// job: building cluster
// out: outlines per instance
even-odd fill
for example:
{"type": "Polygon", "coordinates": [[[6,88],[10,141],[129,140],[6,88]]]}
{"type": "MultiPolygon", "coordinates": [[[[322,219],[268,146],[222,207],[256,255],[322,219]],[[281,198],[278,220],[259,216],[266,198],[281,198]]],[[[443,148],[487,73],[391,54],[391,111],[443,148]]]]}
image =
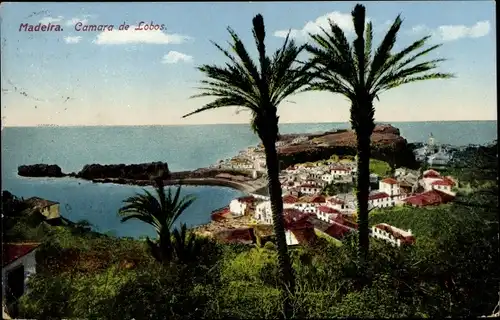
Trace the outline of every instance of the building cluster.
{"type": "MultiPolygon", "coordinates": [[[[330,196],[322,194],[323,187],[329,183],[352,183],[355,172],[355,166],[354,162],[341,163],[331,160],[317,164],[296,165],[283,170],[280,175],[283,193],[284,216],[291,215],[303,215],[316,220],[329,226],[323,232],[341,240],[345,234],[356,229],[356,225],[345,225],[350,221],[355,221],[357,202],[354,192],[341,193],[330,196]]],[[[414,206],[423,206],[438,205],[453,201],[455,196],[454,187],[456,183],[455,179],[449,176],[441,176],[437,170],[428,170],[422,173],[404,168],[398,168],[395,173],[394,177],[388,177],[378,181],[378,189],[371,190],[369,196],[369,209],[378,208],[385,208],[403,205],[414,206]]],[[[271,225],[273,221],[271,202],[264,189],[264,193],[257,193],[231,201],[228,210],[232,216],[251,216],[257,223],[271,225]]],[[[377,225],[372,228],[372,236],[389,241],[395,245],[413,242],[411,231],[405,231],[391,226],[377,225]]]]}
{"type": "Polygon", "coordinates": [[[453,150],[442,145],[437,144],[435,139],[431,133],[427,143],[420,148],[414,150],[414,154],[417,161],[425,162],[431,166],[438,167],[446,167],[453,158],[453,150]]]}
{"type": "MultiPolygon", "coordinates": [[[[255,147],[250,147],[245,150],[240,151],[238,155],[232,158],[221,160],[216,164],[211,167],[213,168],[223,169],[230,170],[254,170],[258,172],[265,172],[266,168],[266,161],[264,148],[261,144],[255,147]]],[[[280,140],[275,143],[276,147],[279,148],[288,146],[303,143],[309,140],[309,136],[299,136],[289,140],[280,140]]]]}

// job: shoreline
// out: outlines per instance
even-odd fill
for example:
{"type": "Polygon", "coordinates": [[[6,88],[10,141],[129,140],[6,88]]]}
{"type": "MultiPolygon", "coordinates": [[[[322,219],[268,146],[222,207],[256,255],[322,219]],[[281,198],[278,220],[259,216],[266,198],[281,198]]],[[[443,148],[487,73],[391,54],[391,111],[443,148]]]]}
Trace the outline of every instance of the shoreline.
{"type": "MultiPolygon", "coordinates": [[[[247,182],[242,182],[234,181],[222,178],[185,178],[183,179],[176,179],[164,180],[165,186],[181,185],[200,186],[210,186],[225,187],[237,190],[247,194],[252,193],[268,184],[265,180],[261,179],[252,180],[247,182]]],[[[94,183],[123,185],[140,186],[153,186],[153,182],[149,180],[138,180],[118,178],[110,178],[88,179],[68,175],[60,178],[69,178],[86,181],[94,183]]],[[[46,179],[48,178],[53,179],[57,177],[33,177],[19,176],[19,177],[31,179],[46,179]]]]}

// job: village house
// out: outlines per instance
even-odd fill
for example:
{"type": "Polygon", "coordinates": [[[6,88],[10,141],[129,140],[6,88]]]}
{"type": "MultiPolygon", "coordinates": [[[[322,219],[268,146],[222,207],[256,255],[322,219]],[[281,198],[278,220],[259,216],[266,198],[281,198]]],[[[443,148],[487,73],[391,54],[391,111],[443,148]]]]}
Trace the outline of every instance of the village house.
{"type": "Polygon", "coordinates": [[[284,209],[294,208],[296,203],[299,201],[298,197],[289,194],[284,196],[283,197],[283,205],[284,209]]]}
{"type": "MultiPolygon", "coordinates": [[[[30,276],[34,275],[36,272],[36,260],[35,255],[40,243],[3,243],[2,247],[2,300],[7,306],[16,301],[27,291],[27,282],[30,276]]],[[[11,315],[15,316],[16,311],[11,315]]]]}
{"type": "Polygon", "coordinates": [[[337,166],[334,166],[330,167],[330,172],[335,178],[339,178],[345,176],[351,175],[352,170],[349,168],[337,166]]]}
{"type": "Polygon", "coordinates": [[[232,200],[229,205],[230,212],[235,216],[240,216],[247,215],[254,207],[255,198],[251,196],[245,196],[247,197],[242,197],[235,199],[232,200]]]}
{"type": "Polygon", "coordinates": [[[317,236],[314,230],[314,227],[309,221],[306,220],[302,221],[292,222],[286,225],[285,230],[285,236],[286,242],[288,246],[293,246],[300,245],[311,244],[315,242],[317,238],[317,236]]]}
{"type": "Polygon", "coordinates": [[[445,179],[435,181],[431,183],[433,191],[434,190],[441,191],[451,195],[455,195],[455,194],[452,190],[453,185],[454,187],[454,183],[448,179],[444,178],[445,179]]]}
{"type": "Polygon", "coordinates": [[[394,246],[400,247],[402,245],[406,245],[415,243],[415,238],[411,232],[411,230],[406,231],[384,223],[376,225],[372,227],[371,232],[371,236],[375,238],[384,240],[394,246]]]}
{"type": "Polygon", "coordinates": [[[269,201],[265,201],[258,203],[255,207],[254,217],[256,220],[266,224],[272,224],[272,219],[271,202],[269,201]]]}
{"type": "Polygon", "coordinates": [[[326,206],[330,207],[338,211],[343,210],[346,208],[346,205],[344,201],[339,199],[334,196],[333,196],[326,199],[326,206]]]}
{"type": "Polygon", "coordinates": [[[349,234],[356,232],[358,227],[356,223],[353,223],[347,220],[341,215],[337,215],[337,217],[333,220],[328,228],[323,232],[330,236],[339,241],[341,241],[349,234]]]}
{"type": "Polygon", "coordinates": [[[438,205],[448,203],[454,200],[454,195],[437,190],[432,190],[411,196],[403,200],[405,204],[416,207],[421,207],[425,206],[438,205]]]}
{"type": "Polygon", "coordinates": [[[338,210],[332,208],[327,206],[319,206],[316,212],[318,219],[329,223],[333,223],[333,222],[338,215],[341,214],[338,210]]]}
{"type": "Polygon", "coordinates": [[[48,220],[61,218],[60,217],[59,203],[37,197],[32,197],[24,201],[29,208],[35,211],[38,211],[48,220]]]}
{"type": "Polygon", "coordinates": [[[423,177],[421,181],[421,184],[425,191],[438,190],[447,193],[451,195],[455,195],[452,189],[456,184],[454,180],[450,177],[442,177],[437,171],[433,170],[428,170],[424,172],[423,177]]]}
{"type": "Polygon", "coordinates": [[[374,192],[373,192],[369,195],[368,200],[369,207],[370,209],[374,207],[381,208],[394,206],[395,204],[394,202],[388,194],[379,190],[380,191],[374,192]]]}
{"type": "Polygon", "coordinates": [[[399,196],[400,194],[400,190],[399,185],[397,180],[392,178],[385,178],[379,182],[379,191],[387,194],[391,197],[399,196]]]}
{"type": "Polygon", "coordinates": [[[312,202],[312,197],[305,196],[298,199],[293,208],[305,213],[315,213],[317,204],[312,202]]]}
{"type": "Polygon", "coordinates": [[[307,195],[312,195],[320,193],[322,189],[321,187],[311,184],[304,184],[300,186],[300,192],[307,195]]]}

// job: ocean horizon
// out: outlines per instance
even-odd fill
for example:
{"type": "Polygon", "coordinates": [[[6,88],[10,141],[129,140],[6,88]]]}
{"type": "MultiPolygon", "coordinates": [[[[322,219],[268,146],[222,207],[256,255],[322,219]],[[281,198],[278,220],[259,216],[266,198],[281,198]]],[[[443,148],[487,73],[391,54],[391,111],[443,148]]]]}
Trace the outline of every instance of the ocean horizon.
{"type": "MultiPolygon", "coordinates": [[[[61,214],[72,221],[87,220],[100,232],[110,232],[118,236],[155,236],[151,227],[134,220],[121,224],[117,212],[125,198],[141,191],[143,187],[108,184],[98,184],[72,178],[26,178],[17,176],[17,167],[26,164],[46,163],[59,165],[65,173],[80,171],[85,164],[98,163],[102,164],[139,163],[158,161],[167,162],[171,171],[191,170],[211,165],[219,160],[234,156],[242,149],[259,143],[259,139],[250,129],[249,124],[210,124],[202,125],[98,126],[70,126],[4,127],[2,131],[2,189],[24,198],[37,196],[59,202],[61,214]]],[[[438,143],[455,145],[486,144],[497,138],[497,120],[484,121],[387,122],[399,129],[402,136],[410,142],[426,142],[431,132],[438,143]]],[[[193,226],[209,222],[212,211],[228,204],[231,199],[243,194],[239,191],[222,187],[206,187],[184,186],[182,194],[195,194],[197,200],[179,220],[178,224],[183,223],[193,226]]],[[[351,128],[349,123],[289,123],[280,125],[280,133],[310,133],[329,130],[351,128]]]]}

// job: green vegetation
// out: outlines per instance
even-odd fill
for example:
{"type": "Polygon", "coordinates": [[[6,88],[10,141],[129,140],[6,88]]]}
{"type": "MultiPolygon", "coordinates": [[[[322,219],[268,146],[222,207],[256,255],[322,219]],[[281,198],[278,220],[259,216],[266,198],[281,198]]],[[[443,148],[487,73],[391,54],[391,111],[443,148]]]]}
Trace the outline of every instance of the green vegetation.
{"type": "Polygon", "coordinates": [[[389,164],[387,162],[375,159],[370,159],[369,167],[370,173],[372,173],[376,174],[380,177],[386,177],[391,175],[391,168],[389,164]]]}
{"type": "MultiPolygon", "coordinates": [[[[252,246],[221,244],[205,239],[200,253],[195,256],[196,263],[186,264],[179,261],[169,264],[159,264],[151,257],[147,244],[141,241],[88,234],[74,234],[63,227],[55,227],[39,252],[39,272],[30,281],[30,292],[21,298],[21,317],[33,318],[166,319],[222,318],[280,318],[282,297],[278,285],[280,281],[276,247],[267,243],[262,249],[252,246]]],[[[499,277],[494,258],[496,251],[496,227],[485,223],[482,211],[470,212],[459,207],[444,206],[431,209],[419,209],[405,208],[393,211],[385,210],[371,216],[371,223],[383,221],[405,228],[410,226],[417,237],[417,243],[412,247],[397,249],[373,239],[366,270],[368,286],[362,286],[358,275],[357,236],[350,236],[341,247],[324,239],[313,247],[296,248],[290,251],[297,282],[297,293],[292,302],[292,318],[371,317],[440,317],[476,316],[490,313],[496,301],[499,277]]]]}
{"type": "Polygon", "coordinates": [[[310,90],[328,91],[335,94],[341,94],[351,102],[350,117],[351,126],[355,130],[357,138],[357,153],[358,158],[357,181],[358,222],[359,228],[359,258],[365,260],[369,251],[368,207],[371,142],[371,136],[375,127],[374,117],[375,113],[374,99],[378,100],[381,93],[408,83],[425,80],[451,78],[451,74],[435,72],[438,65],[443,59],[430,60],[419,63],[417,61],[440,46],[436,45],[425,48],[430,36],[424,37],[398,52],[392,52],[396,43],[397,36],[401,28],[402,20],[398,15],[377,48],[372,48],[373,32],[372,22],[366,23],[366,8],[362,5],[357,3],[352,12],[352,20],[356,36],[351,46],[345,33],[334,21],[329,21],[329,31],[322,29],[323,33],[311,35],[312,44],[307,45],[307,50],[312,56],[309,62],[315,73],[315,81],[310,85],[310,90]]]}

